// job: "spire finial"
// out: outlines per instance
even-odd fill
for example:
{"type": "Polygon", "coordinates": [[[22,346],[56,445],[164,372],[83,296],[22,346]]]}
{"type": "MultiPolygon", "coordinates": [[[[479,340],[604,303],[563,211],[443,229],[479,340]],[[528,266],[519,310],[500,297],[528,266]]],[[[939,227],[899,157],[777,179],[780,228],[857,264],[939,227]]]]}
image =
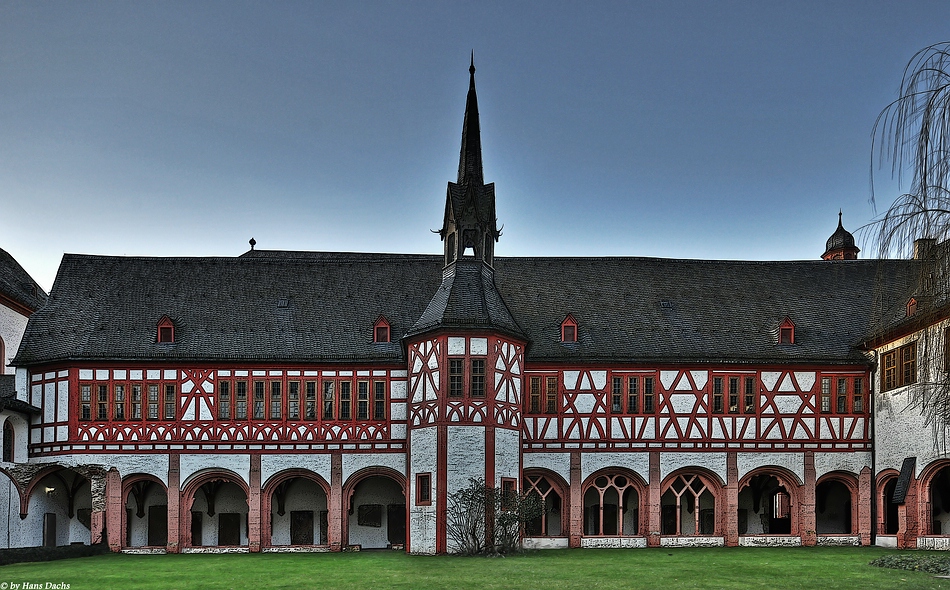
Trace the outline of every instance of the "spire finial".
{"type": "Polygon", "coordinates": [[[471,63],[470,68],[469,70],[471,75],[474,76],[475,71],[474,60],[474,50],[472,50],[471,53],[471,63]]]}
{"type": "Polygon", "coordinates": [[[842,222],[842,211],[839,207],[839,227],[843,227],[842,222]]]}

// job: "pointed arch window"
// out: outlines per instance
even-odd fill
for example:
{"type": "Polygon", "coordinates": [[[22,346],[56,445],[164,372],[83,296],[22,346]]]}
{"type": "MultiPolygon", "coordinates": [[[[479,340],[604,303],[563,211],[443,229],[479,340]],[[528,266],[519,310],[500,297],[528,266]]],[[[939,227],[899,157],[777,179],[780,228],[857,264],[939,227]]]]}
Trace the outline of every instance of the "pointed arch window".
{"type": "Polygon", "coordinates": [[[391,327],[387,319],[381,315],[374,324],[373,333],[373,343],[387,343],[391,342],[391,327]]]}
{"type": "Polygon", "coordinates": [[[778,344],[785,345],[790,345],[795,344],[795,324],[786,316],[779,327],[779,333],[778,344]]]}
{"type": "Polygon", "coordinates": [[[577,327],[578,325],[576,319],[570,314],[561,322],[561,341],[566,343],[571,342],[577,342],[577,327]]]}
{"type": "Polygon", "coordinates": [[[165,315],[159,321],[157,325],[157,331],[156,342],[161,343],[175,343],[175,327],[174,323],[169,316],[165,315]]]}

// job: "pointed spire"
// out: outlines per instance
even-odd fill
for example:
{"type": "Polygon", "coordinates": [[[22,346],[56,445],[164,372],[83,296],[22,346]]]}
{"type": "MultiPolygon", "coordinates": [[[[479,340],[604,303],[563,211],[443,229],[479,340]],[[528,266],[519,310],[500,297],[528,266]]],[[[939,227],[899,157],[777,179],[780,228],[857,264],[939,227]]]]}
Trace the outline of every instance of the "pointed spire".
{"type": "Polygon", "coordinates": [[[843,228],[842,221],[842,211],[839,207],[839,222],[838,226],[839,228],[843,228]]]}
{"type": "Polygon", "coordinates": [[[462,138],[458,176],[458,184],[462,185],[472,182],[479,186],[483,184],[483,176],[481,152],[479,119],[475,83],[474,51],[472,51],[470,69],[470,82],[463,125],[462,138]]]}

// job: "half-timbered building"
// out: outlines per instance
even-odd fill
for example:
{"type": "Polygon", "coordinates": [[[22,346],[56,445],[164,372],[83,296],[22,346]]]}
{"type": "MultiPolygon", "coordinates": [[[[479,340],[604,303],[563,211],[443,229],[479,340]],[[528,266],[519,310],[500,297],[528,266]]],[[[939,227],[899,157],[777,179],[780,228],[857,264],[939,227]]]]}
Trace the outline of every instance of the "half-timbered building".
{"type": "Polygon", "coordinates": [[[839,224],[821,260],[788,262],[707,261],[625,257],[504,257],[494,254],[501,238],[496,218],[494,185],[484,183],[474,72],[472,66],[457,179],[448,185],[439,256],[251,250],[237,257],[160,258],[65,255],[48,302],[31,317],[15,359],[17,400],[30,420],[12,424],[20,449],[0,469],[9,480],[7,503],[18,508],[0,532],[14,546],[107,541],[115,551],[313,551],[397,546],[417,554],[453,551],[445,520],[449,496],[476,478],[541,498],[545,509],[524,531],[528,547],[603,547],[870,544],[882,510],[877,504],[894,468],[878,473],[875,464],[875,357],[863,344],[881,325],[882,309],[905,294],[920,276],[916,260],[858,260],[853,237],[839,224]]]}

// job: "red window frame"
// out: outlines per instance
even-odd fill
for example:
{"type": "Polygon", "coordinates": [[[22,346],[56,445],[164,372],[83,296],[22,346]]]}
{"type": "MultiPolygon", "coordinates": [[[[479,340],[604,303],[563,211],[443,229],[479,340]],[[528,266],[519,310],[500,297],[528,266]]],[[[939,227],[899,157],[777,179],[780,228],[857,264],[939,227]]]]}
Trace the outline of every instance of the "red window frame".
{"type": "Polygon", "coordinates": [[[432,476],[431,472],[416,473],[416,505],[425,506],[431,505],[432,501],[432,490],[431,488],[432,476]]]}
{"type": "Polygon", "coordinates": [[[373,329],[373,343],[387,343],[391,342],[391,326],[387,319],[381,315],[374,324],[373,329]]]}
{"type": "Polygon", "coordinates": [[[561,322],[561,342],[568,343],[577,342],[577,330],[578,324],[575,318],[570,314],[561,322]]]}
{"type": "Polygon", "coordinates": [[[165,315],[159,321],[156,328],[156,343],[170,344],[175,342],[175,328],[174,323],[169,316],[165,315]]]}

